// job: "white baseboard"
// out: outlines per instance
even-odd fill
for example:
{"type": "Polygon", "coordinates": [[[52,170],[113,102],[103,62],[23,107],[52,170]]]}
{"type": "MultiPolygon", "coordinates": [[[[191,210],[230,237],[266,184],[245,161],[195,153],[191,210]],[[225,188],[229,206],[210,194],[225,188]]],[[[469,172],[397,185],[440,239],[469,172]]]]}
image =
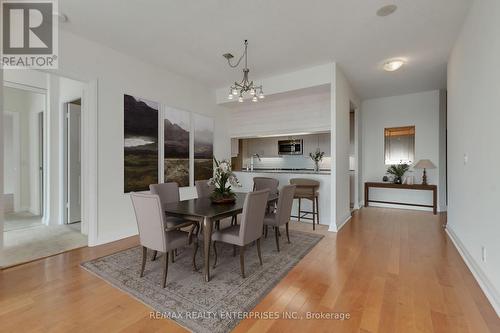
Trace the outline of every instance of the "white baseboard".
{"type": "Polygon", "coordinates": [[[138,234],[137,230],[130,230],[122,232],[112,234],[110,235],[98,236],[97,241],[93,244],[88,243],[90,247],[101,245],[108,243],[109,243],[123,239],[134,236],[138,235],[138,234]]]}
{"type": "Polygon", "coordinates": [[[339,225],[336,226],[336,228],[332,228],[331,224],[328,231],[335,232],[336,232],[340,231],[343,226],[350,220],[352,216],[350,212],[349,214],[345,216],[345,217],[340,220],[344,221],[339,225]]]}
{"type": "Polygon", "coordinates": [[[489,301],[496,312],[496,313],[500,318],[500,296],[496,288],[484,273],[482,269],[470,254],[466,248],[452,228],[448,225],[446,228],[446,231],[456,248],[459,253],[481,288],[486,297],[489,301]]]}

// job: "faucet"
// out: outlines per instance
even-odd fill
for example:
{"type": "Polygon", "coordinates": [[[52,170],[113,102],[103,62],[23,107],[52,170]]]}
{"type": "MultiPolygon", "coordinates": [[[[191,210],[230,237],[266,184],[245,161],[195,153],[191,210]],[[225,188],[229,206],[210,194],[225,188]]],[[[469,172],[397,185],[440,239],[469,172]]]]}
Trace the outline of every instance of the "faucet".
{"type": "Polygon", "coordinates": [[[257,157],[260,163],[261,159],[259,155],[260,154],[253,154],[252,156],[251,154],[250,161],[250,171],[253,171],[254,169],[254,157],[257,157]]]}

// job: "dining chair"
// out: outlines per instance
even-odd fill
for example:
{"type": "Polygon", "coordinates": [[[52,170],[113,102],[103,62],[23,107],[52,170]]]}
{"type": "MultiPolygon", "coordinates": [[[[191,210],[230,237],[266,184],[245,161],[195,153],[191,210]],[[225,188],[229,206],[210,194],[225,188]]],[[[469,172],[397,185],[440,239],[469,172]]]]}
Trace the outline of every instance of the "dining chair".
{"type": "Polygon", "coordinates": [[[258,191],[266,189],[269,189],[269,195],[272,196],[278,195],[278,190],[279,182],[277,179],[268,177],[254,177],[253,180],[254,184],[253,187],[253,191],[258,191]]]}
{"type": "Polygon", "coordinates": [[[195,181],[195,185],[197,192],[198,199],[199,198],[205,198],[210,197],[213,192],[215,188],[215,186],[209,183],[209,180],[197,180],[199,181],[195,181]]]}
{"type": "MultiPolygon", "coordinates": [[[[195,181],[195,185],[197,192],[198,199],[199,198],[206,198],[210,197],[213,192],[215,188],[215,186],[209,183],[209,180],[197,180],[199,181],[195,181]]],[[[237,219],[236,216],[232,216],[231,222],[231,226],[232,225],[236,224],[237,219]]],[[[216,229],[220,229],[220,221],[216,221],[215,225],[216,229]]]]}
{"type": "MultiPolygon", "coordinates": [[[[138,226],[140,243],[142,247],[142,261],[140,273],[140,277],[143,277],[146,263],[147,249],[164,253],[163,281],[162,285],[165,289],[168,269],[169,253],[178,248],[190,244],[192,240],[194,225],[189,232],[182,231],[177,229],[173,230],[165,230],[165,216],[160,198],[157,194],[132,193],[130,194],[138,226]]],[[[195,250],[193,253],[197,251],[198,242],[194,241],[195,250]]],[[[193,266],[196,267],[195,258],[193,255],[193,266]]]]}
{"type": "MultiPolygon", "coordinates": [[[[155,194],[159,196],[161,203],[162,207],[169,203],[174,203],[180,201],[179,187],[176,182],[166,182],[168,183],[154,184],[150,184],[149,186],[151,194],[155,194]]],[[[164,220],[167,231],[172,230],[178,230],[187,226],[189,226],[196,222],[183,219],[171,216],[165,216],[164,220]]],[[[171,261],[174,262],[175,260],[175,253],[172,253],[171,257],[171,261]]],[[[154,252],[152,258],[153,262],[156,258],[157,252],[154,252]]]]}
{"type": "Polygon", "coordinates": [[[234,246],[239,246],[240,250],[240,266],[242,278],[245,278],[244,257],[245,247],[256,240],[257,247],[257,251],[260,263],[262,266],[262,259],[260,245],[260,241],[262,234],[263,222],[269,195],[269,190],[264,190],[247,193],[243,207],[241,221],[239,225],[234,225],[221,230],[215,231],[212,236],[214,250],[215,260],[213,267],[215,268],[217,261],[217,255],[216,242],[222,242],[230,244],[234,246]]]}
{"type": "Polygon", "coordinates": [[[264,218],[264,225],[273,227],[275,234],[276,245],[278,253],[280,251],[279,244],[279,239],[280,235],[279,231],[279,227],[285,225],[286,229],[286,234],[288,243],[290,243],[289,230],[289,224],[296,186],[294,185],[287,185],[282,188],[279,195],[276,212],[267,213],[264,218]]]}

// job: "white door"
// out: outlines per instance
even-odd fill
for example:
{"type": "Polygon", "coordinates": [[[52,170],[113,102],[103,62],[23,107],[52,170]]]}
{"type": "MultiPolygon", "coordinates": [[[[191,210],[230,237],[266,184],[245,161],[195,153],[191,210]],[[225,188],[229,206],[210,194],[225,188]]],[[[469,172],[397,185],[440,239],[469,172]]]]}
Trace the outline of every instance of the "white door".
{"type": "Polygon", "coordinates": [[[81,222],[81,106],[79,105],[68,103],[67,106],[67,159],[67,191],[68,195],[67,199],[68,219],[68,223],[81,222]]]}

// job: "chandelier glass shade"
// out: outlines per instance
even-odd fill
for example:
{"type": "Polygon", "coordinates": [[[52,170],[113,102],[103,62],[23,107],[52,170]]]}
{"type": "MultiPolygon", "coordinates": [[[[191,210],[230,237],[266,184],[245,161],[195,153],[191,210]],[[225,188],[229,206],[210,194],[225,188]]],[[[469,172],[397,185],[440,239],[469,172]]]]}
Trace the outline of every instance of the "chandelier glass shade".
{"type": "Polygon", "coordinates": [[[235,82],[231,85],[228,97],[229,100],[238,99],[238,102],[243,102],[245,97],[249,95],[254,103],[261,99],[265,98],[263,91],[262,85],[256,86],[254,82],[249,80],[249,70],[247,64],[247,54],[248,42],[249,41],[245,40],[244,45],[245,45],[244,52],[237,62],[237,63],[233,65],[230,60],[234,57],[230,54],[224,54],[224,56],[227,60],[230,67],[235,68],[239,66],[240,62],[244,59],[245,61],[245,65],[243,69],[243,79],[239,82],[235,82]]]}

